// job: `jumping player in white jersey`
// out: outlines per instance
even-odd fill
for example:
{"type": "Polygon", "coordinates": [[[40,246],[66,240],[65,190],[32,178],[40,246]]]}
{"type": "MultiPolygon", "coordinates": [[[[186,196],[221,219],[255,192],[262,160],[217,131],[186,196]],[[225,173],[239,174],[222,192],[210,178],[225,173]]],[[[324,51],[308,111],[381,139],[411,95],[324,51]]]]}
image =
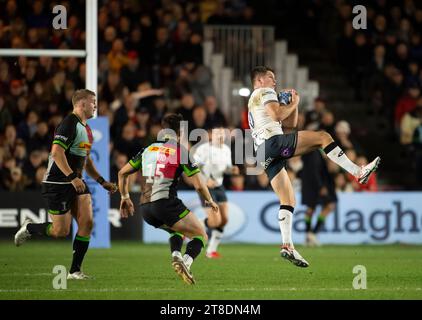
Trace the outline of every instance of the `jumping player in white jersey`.
{"type": "Polygon", "coordinates": [[[222,237],[223,237],[224,228],[228,221],[228,209],[227,198],[223,184],[224,174],[239,174],[239,168],[232,165],[232,155],[230,147],[224,143],[225,137],[225,129],[222,127],[214,127],[211,133],[211,141],[201,144],[196,150],[193,157],[195,161],[201,169],[202,174],[204,175],[208,187],[214,201],[218,203],[220,214],[215,214],[212,210],[201,198],[202,204],[207,213],[207,217],[204,221],[206,227],[212,229],[211,236],[206,252],[207,258],[219,258],[220,256],[217,250],[222,237]]]}
{"type": "Polygon", "coordinates": [[[279,198],[280,208],[278,216],[282,239],[281,256],[299,267],[308,267],[309,263],[294,249],[291,235],[292,227],[292,219],[295,203],[294,192],[285,168],[286,160],[294,156],[299,156],[320,148],[324,151],[329,159],[333,161],[358,179],[359,183],[366,184],[370,176],[377,168],[380,161],[379,156],[366,166],[360,167],[351,161],[328,133],[323,131],[295,131],[298,119],[298,107],[300,99],[298,93],[294,90],[289,90],[292,97],[290,103],[281,106],[276,91],[276,80],[273,70],[264,66],[257,66],[251,72],[251,79],[254,90],[249,98],[248,107],[248,116],[258,160],[268,175],[273,189],[279,198]]]}

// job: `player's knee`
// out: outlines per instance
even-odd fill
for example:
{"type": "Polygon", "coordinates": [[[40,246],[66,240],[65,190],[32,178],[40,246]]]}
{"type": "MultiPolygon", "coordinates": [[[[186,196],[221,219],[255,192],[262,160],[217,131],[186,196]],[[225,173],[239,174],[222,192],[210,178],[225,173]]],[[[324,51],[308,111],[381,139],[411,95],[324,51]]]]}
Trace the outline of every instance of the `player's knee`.
{"type": "Polygon", "coordinates": [[[63,238],[68,236],[70,232],[70,228],[63,227],[59,227],[57,228],[52,228],[50,232],[51,236],[55,237],[56,238],[63,238]]]}
{"type": "Polygon", "coordinates": [[[220,227],[224,227],[228,222],[228,218],[224,216],[221,217],[220,227]]]}
{"type": "Polygon", "coordinates": [[[93,229],[94,225],[93,219],[89,219],[86,223],[86,228],[90,233],[93,229]]]}
{"type": "Polygon", "coordinates": [[[321,146],[325,146],[332,142],[333,140],[332,136],[327,132],[325,131],[319,131],[319,137],[321,142],[321,146]]]}
{"type": "Polygon", "coordinates": [[[78,226],[79,228],[79,230],[83,230],[84,234],[90,234],[92,231],[94,226],[93,219],[89,219],[85,221],[78,226]]]}

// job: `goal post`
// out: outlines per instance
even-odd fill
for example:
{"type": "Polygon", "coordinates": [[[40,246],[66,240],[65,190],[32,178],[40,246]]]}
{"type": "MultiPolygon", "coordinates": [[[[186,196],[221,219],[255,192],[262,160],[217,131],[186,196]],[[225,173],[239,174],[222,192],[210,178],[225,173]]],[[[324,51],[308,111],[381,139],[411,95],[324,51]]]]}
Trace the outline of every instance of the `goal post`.
{"type": "MultiPolygon", "coordinates": [[[[86,79],[85,88],[97,93],[98,69],[98,56],[97,52],[98,28],[98,0],[87,0],[85,3],[85,11],[86,23],[85,34],[85,50],[67,49],[26,49],[4,48],[0,49],[0,57],[40,57],[45,56],[57,58],[65,58],[70,57],[85,58],[86,70],[86,79]]],[[[110,201],[107,197],[107,191],[90,178],[86,176],[85,177],[92,193],[92,204],[95,224],[90,243],[90,247],[106,248],[110,247],[110,228],[108,220],[110,201]]],[[[106,117],[97,117],[97,110],[93,118],[89,123],[92,128],[94,139],[94,144],[91,152],[93,161],[105,179],[109,180],[109,156],[108,152],[109,138],[108,129],[109,131],[108,120],[106,117]]],[[[73,229],[75,234],[77,227],[74,222],[73,229]]]]}

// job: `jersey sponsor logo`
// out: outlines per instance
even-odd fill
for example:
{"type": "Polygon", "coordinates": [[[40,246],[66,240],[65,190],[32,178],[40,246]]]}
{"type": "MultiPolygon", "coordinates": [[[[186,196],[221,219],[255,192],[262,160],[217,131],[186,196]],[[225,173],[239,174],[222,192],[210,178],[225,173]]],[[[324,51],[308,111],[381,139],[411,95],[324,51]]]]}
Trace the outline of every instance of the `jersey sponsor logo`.
{"type": "Polygon", "coordinates": [[[56,134],[54,137],[55,141],[57,138],[57,140],[61,140],[65,142],[68,140],[68,137],[66,137],[62,135],[56,134]]]}
{"type": "Polygon", "coordinates": [[[83,142],[79,143],[78,147],[81,149],[83,149],[89,151],[91,149],[92,145],[91,143],[87,142],[83,142]]]}
{"type": "Polygon", "coordinates": [[[263,93],[262,92],[262,97],[266,96],[267,95],[271,95],[269,94],[273,95],[275,93],[271,91],[267,91],[263,93]]]}
{"type": "Polygon", "coordinates": [[[290,157],[292,155],[293,151],[293,149],[288,147],[287,148],[283,148],[281,151],[281,156],[286,157],[290,157]]]}
{"type": "Polygon", "coordinates": [[[270,164],[271,164],[274,159],[275,158],[269,157],[264,161],[266,162],[260,162],[262,167],[265,169],[267,169],[270,164]]]}
{"type": "Polygon", "coordinates": [[[159,152],[165,154],[166,156],[175,155],[176,151],[175,149],[165,147],[161,146],[150,146],[149,148],[148,146],[148,151],[153,152],[159,152]]]}

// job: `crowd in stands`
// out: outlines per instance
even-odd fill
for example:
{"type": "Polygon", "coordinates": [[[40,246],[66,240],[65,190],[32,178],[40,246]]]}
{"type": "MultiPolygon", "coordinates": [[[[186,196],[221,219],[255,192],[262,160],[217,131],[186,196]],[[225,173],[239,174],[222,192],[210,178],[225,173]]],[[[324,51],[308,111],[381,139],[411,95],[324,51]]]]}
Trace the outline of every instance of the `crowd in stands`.
{"type": "MultiPolygon", "coordinates": [[[[189,131],[198,128],[209,129],[220,125],[230,128],[243,128],[243,124],[232,123],[219,109],[218,96],[213,87],[211,71],[202,63],[202,40],[204,23],[255,23],[254,10],[243,1],[226,1],[224,6],[221,1],[161,1],[160,5],[153,1],[110,1],[99,1],[98,14],[99,41],[98,52],[98,111],[99,115],[108,117],[110,123],[111,149],[111,180],[116,181],[118,171],[140,148],[153,142],[161,128],[160,121],[163,115],[169,111],[181,113],[189,123],[189,131]]],[[[0,189],[9,191],[38,190],[45,172],[54,129],[72,109],[71,98],[76,89],[84,87],[86,66],[84,60],[73,58],[25,57],[11,58],[1,57],[0,62],[0,189]]],[[[83,49],[85,40],[84,22],[84,1],[65,1],[59,2],[68,8],[68,28],[64,30],[51,28],[51,6],[55,3],[39,0],[28,2],[16,0],[0,0],[0,6],[5,9],[0,12],[0,48],[40,48],[83,49]]],[[[363,164],[368,160],[360,156],[359,146],[350,136],[350,126],[344,121],[335,122],[333,113],[327,110],[324,100],[317,100],[310,112],[301,115],[303,128],[324,129],[336,137],[351,159],[363,164]]],[[[242,174],[226,178],[226,188],[237,191],[254,189],[265,190],[270,188],[266,175],[245,175],[247,166],[242,166],[242,174]]],[[[362,191],[361,187],[336,167],[330,167],[339,191],[362,191]]],[[[300,159],[290,160],[289,171],[292,178],[299,175],[300,159]]],[[[368,186],[368,190],[376,190],[376,176],[368,186]]],[[[131,182],[133,191],[137,190],[137,176],[131,182]]],[[[404,119],[408,118],[408,114],[404,113],[404,119]]]]}
{"type": "MultiPolygon", "coordinates": [[[[144,146],[152,142],[161,128],[160,121],[165,113],[171,111],[181,113],[189,123],[189,130],[200,128],[208,129],[218,125],[233,126],[219,108],[217,97],[212,85],[212,75],[209,69],[202,64],[202,38],[204,22],[218,23],[223,21],[239,23],[253,16],[243,1],[222,8],[218,1],[201,3],[194,1],[111,1],[99,1],[98,16],[99,38],[98,55],[98,114],[109,118],[111,138],[111,176],[115,181],[117,170],[144,146]]],[[[0,189],[14,191],[39,189],[46,167],[54,129],[72,109],[71,98],[76,89],[84,87],[86,66],[84,60],[75,58],[25,57],[1,57],[0,62],[0,189]]],[[[85,45],[85,16],[80,13],[85,11],[85,0],[54,2],[39,0],[29,2],[16,0],[1,0],[0,25],[0,48],[65,49],[83,49],[85,45]],[[67,29],[52,29],[52,6],[60,3],[67,8],[67,29]]]]}
{"type": "Polygon", "coordinates": [[[341,23],[342,34],[338,40],[338,58],[355,90],[356,98],[367,103],[370,107],[369,114],[383,120],[380,127],[386,137],[400,142],[409,157],[409,161],[413,161],[418,178],[419,184],[422,179],[422,157],[421,153],[422,145],[421,135],[422,127],[422,2],[415,0],[396,1],[376,0],[365,3],[367,14],[367,29],[354,29],[352,23],[354,16],[352,12],[353,5],[358,4],[351,1],[336,1],[337,8],[341,23]]]}

